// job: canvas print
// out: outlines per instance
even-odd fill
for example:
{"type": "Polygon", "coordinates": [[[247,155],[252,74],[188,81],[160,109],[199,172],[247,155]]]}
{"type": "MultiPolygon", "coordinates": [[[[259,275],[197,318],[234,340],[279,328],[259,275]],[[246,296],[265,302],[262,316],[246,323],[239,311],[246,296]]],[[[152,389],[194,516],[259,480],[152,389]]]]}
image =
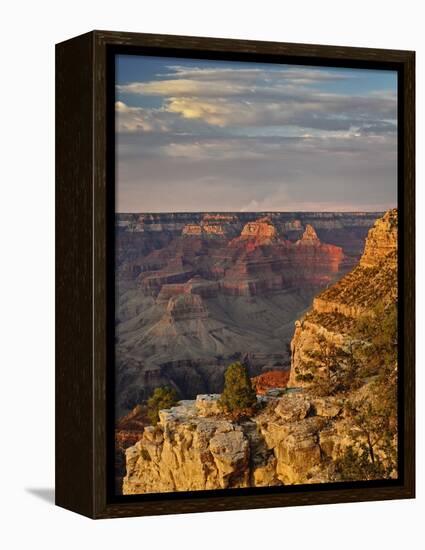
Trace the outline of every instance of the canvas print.
{"type": "Polygon", "coordinates": [[[397,304],[398,229],[397,192],[397,72],[383,70],[126,55],[115,57],[115,494],[128,495],[397,479],[398,471],[397,359],[398,355],[397,304]]]}

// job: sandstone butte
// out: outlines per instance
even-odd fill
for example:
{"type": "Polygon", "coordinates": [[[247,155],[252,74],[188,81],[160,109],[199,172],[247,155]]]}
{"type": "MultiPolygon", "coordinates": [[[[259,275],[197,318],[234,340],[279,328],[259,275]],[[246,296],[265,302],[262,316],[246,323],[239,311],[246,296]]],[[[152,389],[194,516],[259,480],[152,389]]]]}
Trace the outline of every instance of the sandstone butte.
{"type": "Polygon", "coordinates": [[[272,240],[277,236],[277,232],[274,226],[268,218],[262,218],[254,222],[250,222],[245,225],[241,233],[241,238],[244,239],[248,238],[249,239],[253,238],[258,239],[272,240]]]}
{"type": "MultiPolygon", "coordinates": [[[[344,413],[344,398],[336,396],[314,397],[308,393],[308,387],[301,388],[296,380],[297,369],[302,372],[304,355],[315,346],[319,334],[341,345],[349,338],[352,319],[361,312],[371,314],[378,298],[392,304],[396,301],[397,267],[396,257],[397,239],[397,210],[392,210],[379,220],[369,232],[363,257],[357,267],[337,283],[325,291],[316,299],[312,308],[297,324],[293,340],[290,388],[280,397],[271,396],[269,392],[256,398],[263,406],[259,412],[251,418],[238,422],[232,421],[221,414],[217,404],[218,395],[198,395],[197,400],[183,401],[171,409],[160,411],[160,419],[156,427],[146,425],[139,440],[126,450],[126,473],[122,487],[124,494],[211,489],[288,484],[299,484],[335,481],[335,460],[353,443],[350,419],[344,413]]],[[[372,399],[366,382],[358,391],[359,395],[372,399]]]]}
{"type": "Polygon", "coordinates": [[[304,245],[309,244],[313,245],[320,244],[317,234],[315,230],[312,225],[308,224],[307,224],[304,232],[301,239],[297,242],[297,245],[304,245]]]}

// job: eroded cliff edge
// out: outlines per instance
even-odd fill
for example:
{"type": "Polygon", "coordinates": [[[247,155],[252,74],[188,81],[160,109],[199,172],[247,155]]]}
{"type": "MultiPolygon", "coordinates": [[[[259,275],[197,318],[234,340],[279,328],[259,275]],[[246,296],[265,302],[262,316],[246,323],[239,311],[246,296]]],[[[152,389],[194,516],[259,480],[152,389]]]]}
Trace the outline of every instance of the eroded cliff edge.
{"type": "Polygon", "coordinates": [[[355,334],[359,321],[372,323],[379,321],[377,308],[386,309],[397,303],[397,237],[398,233],[397,210],[393,209],[387,212],[382,218],[378,219],[369,231],[363,254],[358,265],[349,273],[315,298],[311,309],[303,318],[296,322],[295,332],[291,344],[292,359],[289,386],[301,386],[308,387],[318,366],[315,356],[322,344],[327,342],[340,347],[347,347],[359,337],[355,334]]]}
{"type": "Polygon", "coordinates": [[[218,395],[198,396],[197,400],[181,401],[178,406],[160,412],[158,425],[145,427],[140,440],[126,451],[126,476],[123,482],[123,493],[127,494],[327,482],[344,480],[394,478],[397,474],[397,446],[396,401],[397,367],[394,336],[396,329],[394,313],[397,299],[397,210],[391,210],[378,220],[369,232],[364,253],[357,267],[337,283],[317,296],[310,311],[297,324],[291,347],[292,353],[290,388],[258,397],[258,411],[250,418],[232,420],[221,412],[217,405],[218,395]]]}

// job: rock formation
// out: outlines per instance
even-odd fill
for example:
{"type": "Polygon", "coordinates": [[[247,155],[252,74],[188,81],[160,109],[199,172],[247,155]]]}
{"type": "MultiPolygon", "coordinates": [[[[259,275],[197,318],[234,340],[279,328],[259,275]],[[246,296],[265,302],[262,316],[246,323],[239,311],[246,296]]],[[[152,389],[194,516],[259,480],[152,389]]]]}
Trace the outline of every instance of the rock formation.
{"type": "Polygon", "coordinates": [[[396,302],[397,298],[397,209],[387,212],[381,219],[377,220],[369,232],[366,240],[365,249],[358,266],[332,286],[321,293],[314,299],[312,309],[296,324],[295,333],[291,344],[292,354],[292,366],[289,386],[309,385],[304,374],[308,374],[310,359],[313,351],[317,349],[317,339],[321,337],[343,347],[352,339],[351,330],[356,320],[362,316],[373,316],[376,304],[388,305],[396,302]]]}
{"type": "Polygon", "coordinates": [[[242,231],[241,235],[230,242],[229,247],[234,250],[234,262],[224,273],[222,284],[223,291],[236,295],[256,295],[266,292],[294,288],[302,289],[311,286],[322,286],[332,281],[337,273],[344,258],[342,249],[333,245],[324,244],[319,239],[313,227],[308,224],[301,238],[294,243],[278,235],[277,230],[268,218],[262,218],[246,225],[242,231]]]}
{"type": "Polygon", "coordinates": [[[317,234],[312,225],[308,224],[307,224],[304,232],[300,240],[296,243],[298,246],[307,245],[313,245],[320,244],[317,234]]]}
{"type": "Polygon", "coordinates": [[[286,387],[289,380],[290,370],[271,370],[263,373],[257,376],[252,378],[252,384],[256,391],[257,395],[264,395],[270,392],[270,390],[284,390],[286,387]]]}
{"type": "Polygon", "coordinates": [[[336,400],[313,399],[298,393],[289,393],[279,398],[267,397],[260,398],[265,408],[257,415],[240,423],[229,420],[218,412],[214,395],[206,407],[205,396],[198,396],[197,401],[182,401],[178,406],[160,412],[160,420],[156,427],[146,427],[142,438],[133,446],[126,450],[127,473],[123,481],[123,494],[132,494],[246,487],[273,486],[287,484],[319,483],[334,480],[333,461],[349,442],[344,432],[344,420],[341,415],[342,405],[336,400]]]}
{"type": "Polygon", "coordinates": [[[367,268],[379,267],[383,259],[390,255],[394,259],[394,254],[397,250],[398,228],[398,224],[397,209],[387,211],[384,216],[376,221],[372,229],[369,231],[365,246],[364,252],[360,260],[360,266],[367,268]]]}
{"type": "Polygon", "coordinates": [[[221,488],[232,486],[248,486],[249,444],[240,426],[223,419],[200,415],[206,408],[199,408],[193,402],[182,402],[179,406],[160,412],[160,421],[156,427],[151,426],[145,429],[142,440],[126,450],[127,474],[123,482],[123,494],[221,488]]]}
{"type": "Polygon", "coordinates": [[[240,237],[242,239],[252,239],[258,242],[258,244],[264,243],[269,243],[273,241],[277,236],[277,232],[275,227],[269,218],[265,217],[252,222],[247,223],[243,228],[240,237]]]}
{"type": "Polygon", "coordinates": [[[128,414],[117,421],[115,428],[115,464],[116,486],[117,491],[121,493],[122,485],[122,480],[126,471],[126,462],[125,453],[126,449],[132,446],[141,439],[145,426],[149,425],[149,421],[147,415],[147,407],[139,404],[128,414]]]}

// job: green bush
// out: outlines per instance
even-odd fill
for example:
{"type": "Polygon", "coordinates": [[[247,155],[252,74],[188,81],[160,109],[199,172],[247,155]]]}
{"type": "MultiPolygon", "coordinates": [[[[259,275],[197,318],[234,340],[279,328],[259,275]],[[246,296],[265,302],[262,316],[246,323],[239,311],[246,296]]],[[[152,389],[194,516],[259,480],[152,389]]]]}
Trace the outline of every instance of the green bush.
{"type": "Polygon", "coordinates": [[[157,387],[154,391],[151,397],[148,399],[147,404],[148,410],[147,415],[152,425],[156,425],[159,419],[158,411],[163,409],[167,409],[177,404],[178,400],[177,392],[173,388],[165,387],[157,387]]]}
{"type": "Polygon", "coordinates": [[[338,458],[335,462],[336,471],[339,475],[341,480],[346,481],[363,481],[367,480],[384,479],[390,477],[390,470],[383,465],[382,461],[378,458],[371,463],[368,446],[363,443],[358,450],[354,450],[353,446],[349,446],[345,451],[342,456],[338,458]]]}
{"type": "Polygon", "coordinates": [[[225,373],[225,378],[224,389],[219,401],[220,406],[227,412],[237,415],[246,414],[252,411],[257,402],[256,393],[252,386],[251,380],[248,374],[247,368],[239,362],[235,362],[228,367],[225,373]]]}

